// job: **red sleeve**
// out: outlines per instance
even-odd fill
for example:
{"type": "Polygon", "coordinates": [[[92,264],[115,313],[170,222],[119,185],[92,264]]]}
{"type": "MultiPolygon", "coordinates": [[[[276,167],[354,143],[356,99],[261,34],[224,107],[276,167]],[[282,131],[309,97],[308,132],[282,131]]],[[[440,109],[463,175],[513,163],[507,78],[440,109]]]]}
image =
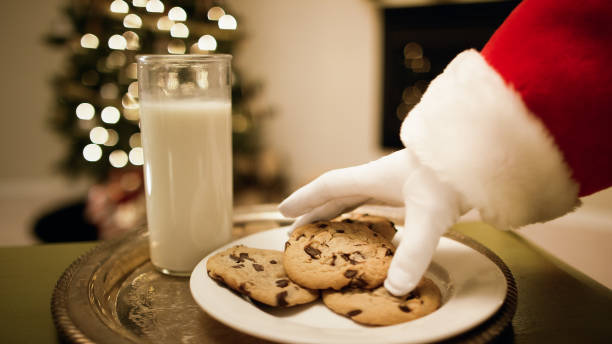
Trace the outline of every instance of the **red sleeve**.
{"type": "Polygon", "coordinates": [[[502,77],[512,87],[520,94],[525,104],[541,121],[551,134],[572,171],[572,178],[580,184],[580,197],[612,186],[612,112],[612,24],[612,1],[604,0],[524,0],[502,24],[483,49],[482,54],[485,59],[502,77]]]}

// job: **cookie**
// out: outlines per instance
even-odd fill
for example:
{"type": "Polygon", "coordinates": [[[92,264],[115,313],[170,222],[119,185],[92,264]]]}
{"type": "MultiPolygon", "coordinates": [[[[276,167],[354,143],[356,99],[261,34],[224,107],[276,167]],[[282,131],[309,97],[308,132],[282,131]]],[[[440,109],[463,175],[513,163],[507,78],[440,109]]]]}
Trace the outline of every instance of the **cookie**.
{"type": "Polygon", "coordinates": [[[338,221],[350,222],[351,221],[359,222],[365,224],[368,228],[372,230],[376,233],[381,235],[391,242],[397,231],[393,222],[388,219],[384,217],[366,214],[348,214],[340,217],[338,221]]]}
{"type": "Polygon", "coordinates": [[[285,269],[290,279],[306,288],[317,289],[324,289],[331,288],[338,290],[349,285],[369,289],[375,288],[382,284],[384,280],[395,249],[389,240],[371,230],[365,224],[356,222],[319,221],[295,229],[286,243],[283,259],[285,269]]]}
{"type": "Polygon", "coordinates": [[[416,319],[431,313],[440,307],[441,295],[437,286],[429,278],[423,278],[417,286],[414,291],[402,297],[393,296],[382,286],[373,290],[366,290],[354,288],[347,288],[340,291],[327,290],[323,292],[323,301],[326,306],[335,312],[350,318],[355,322],[368,325],[392,325],[416,319]]]}
{"type": "Polygon", "coordinates": [[[282,263],[283,253],[279,251],[253,248],[239,245],[216,254],[208,259],[207,266],[208,275],[213,279],[229,287],[234,290],[266,305],[286,307],[310,302],[316,300],[319,296],[319,291],[306,289],[292,282],[287,276],[282,263]]]}

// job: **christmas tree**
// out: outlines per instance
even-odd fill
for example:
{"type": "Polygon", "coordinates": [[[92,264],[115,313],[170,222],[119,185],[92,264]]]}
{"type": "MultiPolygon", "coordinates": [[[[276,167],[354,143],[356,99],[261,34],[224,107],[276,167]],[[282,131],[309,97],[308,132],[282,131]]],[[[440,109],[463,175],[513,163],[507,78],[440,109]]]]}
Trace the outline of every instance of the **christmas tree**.
{"type": "MultiPolygon", "coordinates": [[[[66,62],[52,82],[57,102],[51,118],[52,127],[65,138],[67,146],[65,158],[60,163],[61,169],[70,176],[86,175],[94,177],[100,184],[137,170],[139,177],[143,159],[139,128],[138,88],[135,56],[139,54],[198,54],[221,53],[231,54],[243,36],[236,19],[223,2],[210,0],[86,0],[70,0],[63,9],[64,23],[48,35],[47,42],[51,45],[66,51],[66,62]]],[[[261,121],[272,113],[269,109],[255,110],[249,105],[262,87],[257,83],[246,83],[241,77],[240,71],[233,65],[232,113],[235,199],[240,204],[242,199],[250,198],[252,203],[276,201],[283,195],[284,181],[276,161],[260,144],[261,121]],[[257,196],[240,198],[242,193],[257,196]]],[[[121,184],[127,193],[141,190],[139,181],[121,184]]]]}

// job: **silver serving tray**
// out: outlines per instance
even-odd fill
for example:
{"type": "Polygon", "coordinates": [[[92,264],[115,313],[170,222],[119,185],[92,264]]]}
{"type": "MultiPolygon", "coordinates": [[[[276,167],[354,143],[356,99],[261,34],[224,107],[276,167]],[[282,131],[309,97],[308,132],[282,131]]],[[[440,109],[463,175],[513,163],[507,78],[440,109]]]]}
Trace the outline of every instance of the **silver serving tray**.
{"type": "MultiPolygon", "coordinates": [[[[133,231],[120,238],[104,242],[79,258],[68,267],[58,281],[52,297],[52,314],[60,339],[75,343],[266,343],[268,342],[236,331],[213,319],[200,309],[191,296],[188,278],[172,277],[161,274],[154,269],[149,258],[148,234],[144,227],[133,231]]],[[[511,331],[510,323],[516,309],[517,291],[514,279],[510,271],[500,258],[479,243],[459,233],[451,231],[446,236],[463,243],[482,253],[499,266],[507,279],[508,291],[504,304],[494,316],[476,328],[453,339],[452,342],[488,342],[504,331],[511,331]]],[[[291,223],[291,219],[285,219],[271,207],[261,206],[235,211],[234,236],[249,234],[249,227],[259,231],[264,227],[273,228],[291,223]]]]}

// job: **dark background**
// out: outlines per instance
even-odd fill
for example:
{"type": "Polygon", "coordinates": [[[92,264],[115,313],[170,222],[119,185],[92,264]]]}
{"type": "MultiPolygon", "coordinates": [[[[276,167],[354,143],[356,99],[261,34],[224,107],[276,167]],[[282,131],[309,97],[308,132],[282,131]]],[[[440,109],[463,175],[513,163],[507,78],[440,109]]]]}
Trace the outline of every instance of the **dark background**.
{"type": "Polygon", "coordinates": [[[389,8],[384,10],[384,64],[382,146],[388,148],[402,148],[399,136],[400,125],[406,114],[417,102],[431,80],[443,71],[445,67],[457,54],[466,49],[474,48],[480,51],[497,28],[520,1],[514,0],[467,4],[459,4],[398,8],[389,8]],[[416,72],[410,67],[410,61],[404,57],[404,47],[409,43],[416,43],[421,47],[423,57],[429,61],[430,67],[416,72]],[[402,96],[405,90],[408,95],[405,102],[402,96]]]}

